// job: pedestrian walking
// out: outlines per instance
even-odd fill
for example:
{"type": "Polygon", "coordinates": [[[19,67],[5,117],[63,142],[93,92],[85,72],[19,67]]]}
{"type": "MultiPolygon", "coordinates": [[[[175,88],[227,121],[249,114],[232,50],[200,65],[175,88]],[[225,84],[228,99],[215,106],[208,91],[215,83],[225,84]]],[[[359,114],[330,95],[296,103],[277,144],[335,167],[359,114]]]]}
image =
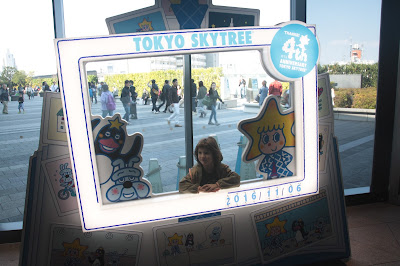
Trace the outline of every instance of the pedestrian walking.
{"type": "Polygon", "coordinates": [[[150,89],[151,98],[153,106],[152,107],[152,112],[156,113],[160,113],[159,112],[157,109],[156,103],[158,99],[159,90],[158,86],[155,81],[154,79],[152,80],[150,85],[150,81],[147,85],[150,89]]]}
{"type": "Polygon", "coordinates": [[[208,124],[210,125],[214,125],[214,124],[218,126],[220,125],[217,120],[216,113],[217,103],[217,99],[221,101],[220,102],[224,103],[223,102],[218,93],[216,89],[216,83],[214,82],[212,82],[211,87],[209,91],[209,96],[211,100],[211,113],[208,124]],[[212,118],[214,118],[215,123],[212,122],[212,118]]]}
{"type": "Polygon", "coordinates": [[[163,112],[166,113],[167,107],[169,106],[167,97],[170,86],[169,84],[169,80],[165,80],[165,82],[160,95],[160,99],[162,102],[157,108],[158,111],[160,111],[160,108],[167,102],[165,109],[163,112]]]}
{"type": "Polygon", "coordinates": [[[93,104],[93,99],[96,105],[98,101],[97,100],[97,91],[98,91],[96,86],[94,82],[91,83],[92,85],[91,84],[92,88],[93,98],[92,102],[93,104]]]}
{"type": "Polygon", "coordinates": [[[197,87],[195,83],[194,84],[194,79],[191,79],[191,83],[192,97],[192,112],[196,112],[196,101],[197,91],[197,87]]]}
{"type": "Polygon", "coordinates": [[[30,84],[28,85],[27,85],[25,90],[26,90],[28,97],[29,101],[31,98],[31,96],[33,100],[33,89],[30,84]]]}
{"type": "Polygon", "coordinates": [[[131,117],[129,118],[133,119],[137,119],[137,94],[136,89],[133,85],[134,82],[131,79],[130,81],[130,86],[131,102],[131,106],[130,111],[131,117]]]}
{"type": "Polygon", "coordinates": [[[178,88],[178,84],[177,79],[173,79],[173,84],[169,91],[169,95],[168,93],[170,104],[171,102],[171,106],[173,109],[173,113],[167,120],[167,121],[170,126],[171,121],[173,121],[175,127],[181,127],[183,126],[179,124],[179,118],[180,112],[179,107],[178,88]]]}
{"type": "Polygon", "coordinates": [[[128,80],[125,81],[125,86],[122,90],[120,99],[123,104],[125,110],[125,114],[123,117],[128,123],[129,125],[130,111],[131,100],[130,93],[130,89],[129,91],[130,85],[130,81],[128,80]]]}
{"type": "Polygon", "coordinates": [[[206,109],[203,103],[203,101],[207,93],[207,90],[205,86],[204,88],[203,81],[199,81],[199,89],[196,97],[197,101],[197,112],[200,113],[200,118],[206,117],[207,113],[206,114],[206,109]]]}
{"type": "Polygon", "coordinates": [[[102,91],[100,99],[101,103],[102,112],[102,116],[104,119],[107,115],[112,116],[113,116],[113,113],[116,108],[115,100],[113,95],[114,94],[109,91],[109,88],[107,84],[103,84],[102,87],[102,91]]]}
{"type": "Polygon", "coordinates": [[[18,102],[19,103],[18,107],[19,113],[18,111],[19,115],[21,112],[21,108],[24,114],[25,113],[24,106],[24,90],[22,90],[19,95],[18,102]]]}
{"type": "Polygon", "coordinates": [[[90,82],[88,83],[89,89],[89,94],[91,101],[92,104],[93,102],[93,88],[91,83],[90,82]]]}
{"type": "Polygon", "coordinates": [[[262,86],[259,91],[259,106],[262,106],[263,102],[268,95],[268,92],[269,90],[267,86],[267,83],[264,79],[262,82],[262,86]]]}
{"type": "Polygon", "coordinates": [[[8,110],[9,94],[9,90],[6,84],[3,84],[1,90],[0,98],[1,102],[3,105],[3,114],[8,114],[8,110]]]}

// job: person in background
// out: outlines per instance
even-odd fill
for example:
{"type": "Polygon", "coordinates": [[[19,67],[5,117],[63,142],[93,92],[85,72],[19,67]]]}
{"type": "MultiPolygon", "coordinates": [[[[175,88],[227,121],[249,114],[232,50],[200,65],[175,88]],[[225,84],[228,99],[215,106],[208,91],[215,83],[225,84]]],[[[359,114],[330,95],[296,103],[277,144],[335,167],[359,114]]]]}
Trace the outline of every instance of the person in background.
{"type": "Polygon", "coordinates": [[[262,106],[263,102],[268,95],[269,90],[267,86],[267,83],[264,79],[262,82],[262,87],[261,87],[259,92],[260,96],[259,102],[259,106],[262,106]]]}
{"type": "Polygon", "coordinates": [[[205,97],[207,93],[207,90],[205,86],[204,88],[203,81],[199,81],[199,87],[197,95],[197,107],[198,111],[200,114],[200,118],[206,117],[207,114],[205,109],[204,107],[203,100],[205,97]]]}
{"type": "Polygon", "coordinates": [[[280,100],[280,98],[282,94],[282,85],[279,81],[275,80],[270,84],[269,89],[269,95],[274,95],[278,97],[280,100]]]}
{"type": "Polygon", "coordinates": [[[107,115],[112,116],[115,109],[115,100],[113,95],[109,90],[109,88],[107,84],[104,84],[102,87],[102,93],[100,98],[101,104],[102,113],[102,117],[105,118],[107,115]]]}
{"type": "Polygon", "coordinates": [[[195,84],[193,79],[191,79],[191,83],[192,97],[192,112],[196,112],[196,100],[197,92],[197,88],[196,84],[195,84]]]}
{"type": "Polygon", "coordinates": [[[98,96],[101,97],[102,89],[102,85],[105,85],[103,84],[105,83],[101,82],[97,84],[96,88],[98,96]]]}
{"type": "Polygon", "coordinates": [[[23,113],[25,113],[24,106],[24,90],[23,90],[19,93],[19,97],[18,102],[19,103],[18,107],[19,113],[18,111],[19,115],[21,112],[21,108],[23,111],[23,113]]]}
{"type": "Polygon", "coordinates": [[[127,122],[129,124],[130,109],[131,101],[130,91],[129,89],[130,85],[130,81],[126,79],[124,88],[122,90],[120,99],[123,104],[125,110],[125,114],[123,117],[127,122]]]}
{"type": "Polygon", "coordinates": [[[31,99],[31,95],[33,99],[33,90],[30,84],[26,86],[25,90],[27,93],[29,101],[31,99]]]}
{"type": "Polygon", "coordinates": [[[167,107],[169,106],[167,97],[170,86],[169,84],[169,80],[165,80],[165,82],[160,95],[160,98],[162,102],[157,108],[158,111],[160,111],[160,108],[167,102],[165,109],[163,112],[166,113],[167,107]]]}
{"type": "Polygon", "coordinates": [[[167,121],[170,126],[171,120],[173,120],[174,121],[175,127],[181,127],[183,126],[179,124],[179,116],[180,112],[179,107],[178,88],[178,84],[177,79],[173,79],[173,84],[171,88],[169,90],[169,101],[171,104],[172,109],[173,107],[173,113],[167,120],[167,121]]]}
{"type": "Polygon", "coordinates": [[[133,85],[134,82],[131,79],[130,82],[130,86],[131,102],[131,106],[130,111],[131,117],[129,118],[133,119],[137,119],[137,105],[136,107],[137,101],[137,96],[136,89],[133,85]]]}
{"type": "Polygon", "coordinates": [[[143,89],[142,96],[143,104],[146,105],[147,105],[147,100],[148,102],[149,96],[148,91],[145,89],[143,89]]]}
{"type": "Polygon", "coordinates": [[[51,91],[49,86],[48,85],[46,81],[45,80],[42,84],[42,91],[44,92],[48,91],[51,91]]]}
{"type": "Polygon", "coordinates": [[[152,107],[152,112],[155,113],[159,113],[159,112],[156,105],[158,97],[159,91],[158,85],[156,83],[154,79],[152,80],[151,81],[151,85],[149,81],[147,85],[150,89],[150,93],[153,106],[152,107]]]}
{"type": "Polygon", "coordinates": [[[211,100],[211,113],[208,124],[210,125],[214,125],[213,121],[212,123],[212,118],[214,118],[215,124],[215,125],[219,126],[220,125],[217,120],[216,116],[217,100],[217,99],[221,101],[223,104],[223,102],[218,93],[216,89],[216,83],[214,82],[212,82],[211,87],[209,91],[209,96],[211,100]]]}
{"type": "Polygon", "coordinates": [[[114,86],[113,93],[114,98],[118,97],[118,93],[119,93],[117,88],[115,87],[114,86]]]}
{"type": "MultiPolygon", "coordinates": [[[[94,82],[91,83],[92,88],[93,98],[95,102],[96,105],[97,103],[97,88],[94,82]]],[[[93,103],[93,100],[92,101],[93,103]]]]}
{"type": "Polygon", "coordinates": [[[222,189],[236,187],[240,186],[240,176],[229,168],[229,166],[222,163],[223,157],[216,140],[212,137],[208,137],[200,140],[195,149],[194,154],[197,163],[194,167],[190,169],[188,174],[179,183],[179,192],[182,193],[216,192],[222,189]]]}
{"type": "Polygon", "coordinates": [[[91,101],[92,104],[93,102],[93,88],[91,83],[90,82],[88,83],[89,89],[89,94],[91,101]]]}
{"type": "Polygon", "coordinates": [[[246,97],[246,81],[242,78],[239,83],[240,92],[241,96],[242,99],[246,97]]]}
{"type": "Polygon", "coordinates": [[[50,88],[51,91],[53,92],[57,92],[58,90],[58,86],[54,80],[53,83],[50,88]]]}
{"type": "Polygon", "coordinates": [[[0,94],[0,98],[1,102],[3,105],[3,109],[2,113],[4,114],[8,114],[8,110],[9,94],[9,90],[6,84],[3,84],[1,88],[0,94]]]}

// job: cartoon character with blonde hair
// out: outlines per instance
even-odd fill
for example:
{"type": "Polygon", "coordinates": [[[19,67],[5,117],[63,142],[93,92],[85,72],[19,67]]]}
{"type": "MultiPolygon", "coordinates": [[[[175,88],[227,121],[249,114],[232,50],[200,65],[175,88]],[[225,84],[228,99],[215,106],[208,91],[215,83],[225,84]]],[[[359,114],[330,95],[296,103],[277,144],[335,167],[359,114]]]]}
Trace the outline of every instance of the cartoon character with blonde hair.
{"type": "Polygon", "coordinates": [[[84,258],[83,252],[84,253],[88,248],[88,246],[81,245],[80,243],[80,239],[76,238],[72,243],[68,243],[64,242],[62,244],[64,247],[64,252],[63,254],[66,258],[64,262],[64,266],[71,266],[80,265],[84,258]]]}
{"type": "Polygon", "coordinates": [[[265,225],[268,231],[268,232],[265,236],[268,240],[270,237],[269,246],[269,250],[268,254],[271,255],[274,250],[278,249],[281,253],[284,251],[282,247],[282,241],[280,237],[280,235],[285,233],[287,232],[284,227],[287,221],[288,220],[284,220],[280,221],[278,216],[276,216],[273,221],[272,223],[268,224],[265,225]]]}
{"type": "Polygon", "coordinates": [[[176,255],[181,253],[179,246],[179,245],[183,245],[182,238],[183,240],[183,235],[179,236],[178,235],[176,232],[172,237],[168,237],[168,242],[169,240],[168,246],[171,246],[171,255],[175,256],[176,255]]]}

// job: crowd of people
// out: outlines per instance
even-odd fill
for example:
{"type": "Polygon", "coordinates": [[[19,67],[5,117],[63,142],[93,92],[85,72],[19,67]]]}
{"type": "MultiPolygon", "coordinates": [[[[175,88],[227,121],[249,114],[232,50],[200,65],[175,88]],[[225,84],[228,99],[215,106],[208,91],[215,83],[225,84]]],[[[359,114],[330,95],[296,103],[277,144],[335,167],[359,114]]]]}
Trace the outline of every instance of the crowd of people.
{"type": "MultiPolygon", "coordinates": [[[[154,79],[147,83],[148,90],[144,88],[141,99],[144,105],[147,105],[150,98],[152,107],[151,111],[155,114],[171,112],[171,114],[167,119],[168,124],[175,127],[182,127],[180,120],[180,108],[183,103],[183,95],[181,87],[178,83],[178,79],[173,79],[171,84],[170,80],[165,80],[161,88],[154,79]]],[[[200,81],[197,86],[192,78],[191,82],[192,96],[192,110],[194,113],[198,113],[200,118],[206,117],[207,113],[207,109],[211,110],[211,114],[209,118],[209,125],[220,125],[217,120],[217,100],[223,102],[217,91],[215,82],[212,82],[209,90],[204,86],[203,81],[200,81]]],[[[138,118],[136,105],[138,104],[138,94],[132,80],[126,80],[122,89],[120,99],[123,105],[125,112],[123,117],[129,124],[130,119],[136,119],[138,118]]],[[[102,99],[102,111],[110,111],[109,109],[105,109],[105,103],[102,99]]],[[[91,95],[95,95],[92,89],[91,95]]],[[[103,116],[108,114],[103,112],[103,116]]]]}
{"type": "Polygon", "coordinates": [[[8,114],[9,110],[8,109],[8,105],[11,96],[18,96],[18,114],[25,113],[24,101],[25,103],[25,95],[27,95],[29,100],[33,99],[36,93],[40,90],[39,86],[33,87],[30,85],[22,86],[21,84],[17,87],[15,87],[11,89],[5,83],[1,85],[0,90],[0,100],[3,105],[3,109],[2,113],[4,114],[8,114]]]}
{"type": "Polygon", "coordinates": [[[258,102],[260,106],[262,106],[264,101],[267,97],[272,95],[278,97],[278,98],[283,106],[288,107],[290,106],[290,98],[289,100],[290,94],[290,89],[286,90],[283,94],[282,83],[277,80],[272,81],[269,86],[268,88],[267,83],[264,79],[262,82],[262,86],[259,90],[259,93],[257,98],[256,99],[258,102]]]}

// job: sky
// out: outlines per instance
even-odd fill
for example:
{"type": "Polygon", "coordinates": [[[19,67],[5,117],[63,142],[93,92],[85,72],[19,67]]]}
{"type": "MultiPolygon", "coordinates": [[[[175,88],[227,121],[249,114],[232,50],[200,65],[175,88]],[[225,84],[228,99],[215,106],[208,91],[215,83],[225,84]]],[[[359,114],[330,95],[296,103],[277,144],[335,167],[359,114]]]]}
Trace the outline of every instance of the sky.
{"type": "MultiPolygon", "coordinates": [[[[342,61],[348,55],[350,42],[362,44],[364,51],[364,59],[377,61],[378,57],[380,14],[380,0],[337,0],[333,1],[307,0],[307,15],[308,23],[317,25],[317,34],[320,40],[321,50],[320,64],[326,64],[335,61],[342,61]],[[348,26],[348,21],[352,21],[348,26]]],[[[2,25],[0,29],[0,65],[3,65],[3,59],[8,48],[14,56],[18,69],[28,72],[34,71],[34,75],[56,74],[56,65],[54,45],[54,36],[51,0],[15,0],[13,1],[0,1],[0,10],[2,10],[2,25]]],[[[64,0],[65,33],[67,38],[76,37],[106,35],[108,34],[105,18],[150,6],[154,4],[154,0],[143,0],[139,1],[127,0],[64,0]]],[[[226,5],[240,7],[260,9],[260,25],[266,26],[289,20],[290,9],[289,0],[214,0],[213,5],[226,5]]]]}
{"type": "Polygon", "coordinates": [[[358,44],[363,46],[363,60],[369,60],[378,61],[381,8],[381,0],[337,0],[333,1],[321,0],[307,0],[307,23],[316,25],[318,39],[319,37],[321,54],[320,63],[325,64],[340,61],[349,61],[350,44],[358,44]]]}

